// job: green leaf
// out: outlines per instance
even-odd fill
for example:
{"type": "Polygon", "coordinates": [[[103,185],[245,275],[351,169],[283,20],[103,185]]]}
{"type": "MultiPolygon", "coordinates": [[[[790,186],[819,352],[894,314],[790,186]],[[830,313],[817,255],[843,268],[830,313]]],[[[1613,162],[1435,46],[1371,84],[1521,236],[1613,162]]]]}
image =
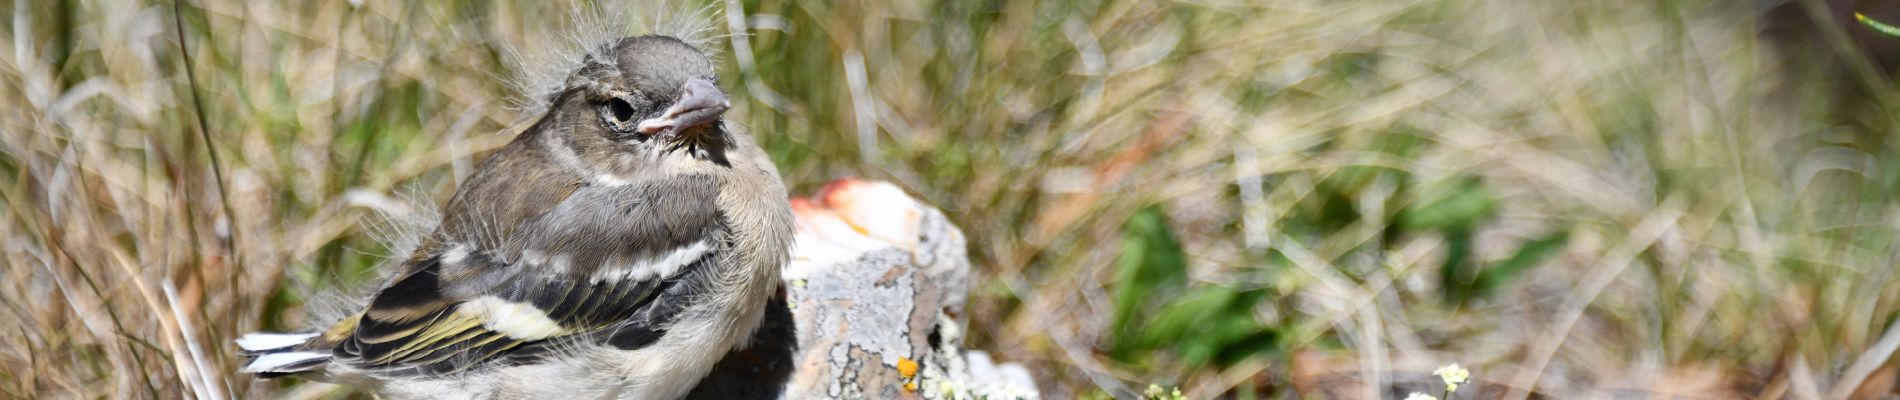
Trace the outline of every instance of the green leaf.
{"type": "Polygon", "coordinates": [[[1165,298],[1179,291],[1186,283],[1186,256],[1170,231],[1163,212],[1159,207],[1149,206],[1136,212],[1124,226],[1123,245],[1117,263],[1117,278],[1112,287],[1115,311],[1112,327],[1117,336],[1117,353],[1124,353],[1133,349],[1128,347],[1135,331],[1131,324],[1135,316],[1147,308],[1151,298],[1165,298]]]}
{"type": "Polygon", "coordinates": [[[1875,31],[1889,36],[1900,37],[1900,27],[1888,24],[1872,19],[1861,13],[1855,13],[1855,17],[1857,21],[1875,31]]]}
{"type": "Polygon", "coordinates": [[[1543,260],[1563,249],[1567,243],[1567,233],[1560,232],[1547,237],[1535,240],[1525,244],[1511,257],[1483,270],[1478,277],[1474,288],[1480,295],[1487,294],[1509,282],[1531,268],[1541,264],[1543,260]]]}
{"type": "Polygon", "coordinates": [[[1410,230],[1430,230],[1469,229],[1485,218],[1491,215],[1497,202],[1477,179],[1465,179],[1454,182],[1436,185],[1425,188],[1411,207],[1401,212],[1397,221],[1401,227],[1410,230]]]}
{"type": "Polygon", "coordinates": [[[1474,244],[1474,233],[1467,225],[1443,230],[1443,236],[1446,242],[1447,253],[1440,270],[1441,288],[1444,296],[1443,300],[1452,305],[1462,304],[1472,296],[1475,282],[1475,262],[1471,261],[1474,244]]]}
{"type": "Polygon", "coordinates": [[[1268,296],[1262,289],[1242,290],[1219,286],[1204,286],[1195,288],[1165,305],[1150,322],[1143,326],[1138,344],[1148,348],[1173,348],[1185,364],[1200,365],[1209,363],[1230,364],[1256,354],[1277,349],[1279,332],[1264,327],[1254,318],[1253,311],[1259,302],[1268,296]]]}
{"type": "Polygon", "coordinates": [[[1476,247],[1475,234],[1479,225],[1495,214],[1497,200],[1479,179],[1468,177],[1443,181],[1416,189],[1411,205],[1398,213],[1395,226],[1404,231],[1433,231],[1441,233],[1446,243],[1446,256],[1438,272],[1444,299],[1448,304],[1461,304],[1478,294],[1479,265],[1472,256],[1476,247]]]}
{"type": "Polygon", "coordinates": [[[1141,344],[1146,345],[1162,345],[1182,339],[1210,328],[1207,323],[1216,321],[1237,295],[1235,291],[1216,286],[1209,286],[1196,289],[1171,301],[1159,311],[1157,316],[1144,325],[1141,344]]]}

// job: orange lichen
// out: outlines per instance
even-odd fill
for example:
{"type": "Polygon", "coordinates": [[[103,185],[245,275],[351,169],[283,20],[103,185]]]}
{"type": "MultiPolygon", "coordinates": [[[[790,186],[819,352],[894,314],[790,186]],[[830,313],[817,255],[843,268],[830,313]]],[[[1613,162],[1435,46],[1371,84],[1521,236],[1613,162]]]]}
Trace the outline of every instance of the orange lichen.
{"type": "Polygon", "coordinates": [[[916,361],[905,358],[900,358],[897,364],[898,371],[903,378],[908,379],[916,376],[919,366],[916,361]]]}

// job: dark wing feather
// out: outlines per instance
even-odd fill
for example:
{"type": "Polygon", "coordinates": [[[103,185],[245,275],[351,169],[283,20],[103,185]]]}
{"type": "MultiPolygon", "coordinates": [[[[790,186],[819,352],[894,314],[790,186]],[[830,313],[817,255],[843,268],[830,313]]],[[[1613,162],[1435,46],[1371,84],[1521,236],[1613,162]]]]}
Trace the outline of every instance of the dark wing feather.
{"type": "MultiPolygon", "coordinates": [[[[497,296],[508,302],[531,305],[561,325],[561,333],[545,338],[514,338],[487,328],[479,316],[456,312],[465,301],[440,297],[440,290],[424,290],[388,296],[389,302],[380,294],[360,320],[356,333],[336,348],[338,359],[347,360],[353,366],[391,376],[436,375],[466,370],[505,355],[519,361],[559,339],[609,337],[609,343],[624,348],[639,348],[648,343],[661,332],[688,297],[682,281],[695,278],[716,258],[709,253],[670,279],[588,281],[584,278],[522,275],[520,279],[533,281],[516,286],[528,289],[497,296]],[[402,302],[406,305],[418,301],[439,306],[419,318],[395,318],[380,315],[379,305],[402,302]]],[[[421,288],[433,279],[427,264],[416,273],[398,280],[391,288],[421,288]]]]}
{"type": "Polygon", "coordinates": [[[338,361],[384,376],[440,375],[473,369],[500,360],[522,362],[552,344],[565,340],[601,340],[630,349],[652,342],[691,297],[691,281],[715,262],[723,242],[687,261],[672,277],[634,274],[603,279],[594,274],[612,260],[645,260],[663,256],[702,240],[723,240],[723,227],[713,207],[717,187],[703,177],[675,177],[613,187],[589,186],[576,176],[549,165],[548,156],[520,139],[486,161],[449,203],[442,225],[355,320],[357,327],[333,349],[338,361]],[[554,269],[523,257],[528,250],[564,256],[570,262],[566,268],[554,269]],[[507,318],[553,322],[510,331],[507,318]]]}

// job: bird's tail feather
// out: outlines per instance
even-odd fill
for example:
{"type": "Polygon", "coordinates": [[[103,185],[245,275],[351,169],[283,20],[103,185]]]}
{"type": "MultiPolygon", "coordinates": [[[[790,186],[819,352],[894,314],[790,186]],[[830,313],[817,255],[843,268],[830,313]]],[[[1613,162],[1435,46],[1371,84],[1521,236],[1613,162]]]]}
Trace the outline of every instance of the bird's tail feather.
{"type": "Polygon", "coordinates": [[[242,372],[255,374],[260,377],[271,378],[316,370],[327,364],[331,357],[331,351],[325,346],[316,346],[311,343],[321,335],[317,333],[249,333],[237,339],[236,344],[242,349],[241,354],[252,358],[243,368],[242,372]]]}

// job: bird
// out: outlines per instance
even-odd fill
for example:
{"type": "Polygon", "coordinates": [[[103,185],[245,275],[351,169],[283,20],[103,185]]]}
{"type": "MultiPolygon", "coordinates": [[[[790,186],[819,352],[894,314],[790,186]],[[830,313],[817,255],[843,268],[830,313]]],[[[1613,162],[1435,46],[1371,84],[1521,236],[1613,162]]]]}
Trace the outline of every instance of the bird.
{"type": "Polygon", "coordinates": [[[443,207],[441,221],[399,265],[362,308],[326,329],[297,333],[252,333],[235,341],[249,361],[242,370],[262,378],[296,375],[360,386],[392,398],[578,398],[669,399],[683,397],[723,356],[746,345],[778,286],[780,269],[789,261],[794,222],[785,188],[773,163],[753,138],[723,117],[732,104],[718,85],[713,60],[697,46],[679,38],[658,34],[620,37],[593,48],[546,100],[546,111],[526,129],[479,164],[443,207]]]}

